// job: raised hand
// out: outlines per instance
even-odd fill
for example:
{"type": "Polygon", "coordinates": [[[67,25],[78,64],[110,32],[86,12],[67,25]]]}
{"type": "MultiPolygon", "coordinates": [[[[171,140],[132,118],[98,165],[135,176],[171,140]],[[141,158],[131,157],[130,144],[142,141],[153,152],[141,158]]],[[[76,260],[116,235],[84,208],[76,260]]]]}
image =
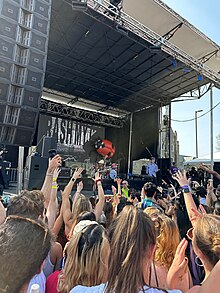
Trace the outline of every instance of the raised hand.
{"type": "Polygon", "coordinates": [[[209,166],[207,166],[203,163],[198,167],[204,171],[209,171],[211,170],[207,167],[209,166]]]}
{"type": "Polygon", "coordinates": [[[74,180],[78,180],[76,179],[81,178],[81,173],[82,173],[84,169],[80,167],[78,168],[76,168],[72,176],[73,181],[74,180]]]}
{"type": "Polygon", "coordinates": [[[53,173],[53,178],[54,180],[57,179],[61,171],[61,169],[60,168],[56,168],[53,173]]]}
{"type": "Polygon", "coordinates": [[[195,181],[192,181],[192,185],[193,184],[195,188],[200,187],[200,186],[199,182],[195,181]]]}
{"type": "Polygon", "coordinates": [[[100,180],[101,182],[101,178],[102,179],[100,174],[98,173],[100,172],[96,172],[95,175],[94,181],[96,182],[100,180]]]}
{"type": "Polygon", "coordinates": [[[116,195],[117,193],[117,191],[116,187],[112,185],[112,191],[113,195],[116,195]]]}
{"type": "Polygon", "coordinates": [[[120,178],[116,178],[116,180],[115,180],[117,184],[117,185],[121,185],[122,179],[120,178]]]}
{"type": "Polygon", "coordinates": [[[185,169],[183,173],[180,172],[182,171],[178,171],[173,178],[178,182],[180,186],[184,186],[188,185],[187,186],[189,185],[189,181],[186,176],[186,172],[185,169]]]}
{"type": "Polygon", "coordinates": [[[172,206],[169,206],[168,210],[166,211],[166,215],[170,216],[174,216],[176,214],[176,210],[174,206],[170,205],[172,206]]]}
{"type": "Polygon", "coordinates": [[[77,185],[77,192],[80,193],[82,192],[80,191],[82,191],[84,186],[82,181],[80,181],[77,185]]]}
{"type": "Polygon", "coordinates": [[[191,210],[193,213],[193,217],[190,218],[190,220],[192,223],[193,224],[195,223],[197,219],[202,217],[202,216],[206,214],[206,211],[202,205],[200,203],[199,208],[201,212],[200,212],[196,209],[192,208],[191,210]]]}
{"type": "Polygon", "coordinates": [[[188,244],[188,241],[184,238],[180,243],[177,248],[173,262],[168,272],[167,279],[167,284],[170,289],[178,288],[178,282],[183,280],[184,276],[188,273],[188,260],[185,256],[185,252],[188,244]]]}
{"type": "Polygon", "coordinates": [[[210,180],[208,180],[207,189],[208,194],[209,193],[213,192],[214,187],[213,186],[213,182],[210,180]]]}
{"type": "Polygon", "coordinates": [[[49,159],[48,173],[52,173],[61,166],[62,162],[62,159],[60,155],[58,154],[56,155],[51,159],[49,159]]]}

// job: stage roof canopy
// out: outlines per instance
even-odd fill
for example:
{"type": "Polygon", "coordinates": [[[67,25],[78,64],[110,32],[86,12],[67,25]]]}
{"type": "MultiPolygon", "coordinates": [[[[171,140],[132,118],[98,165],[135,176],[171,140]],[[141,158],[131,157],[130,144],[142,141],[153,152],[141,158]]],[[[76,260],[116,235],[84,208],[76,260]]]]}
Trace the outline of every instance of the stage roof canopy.
{"type": "MultiPolygon", "coordinates": [[[[213,70],[217,73],[220,73],[220,46],[214,42],[185,19],[178,14],[162,1],[160,0],[140,0],[136,1],[130,0],[123,0],[123,8],[125,12],[135,18],[153,31],[166,38],[169,38],[173,44],[192,56],[202,61],[203,64],[213,70]]],[[[195,11],[195,14],[198,14],[198,11],[195,11]]]]}
{"type": "MultiPolygon", "coordinates": [[[[72,1],[68,0],[63,1],[53,0],[47,66],[45,77],[45,91],[48,96],[55,94],[58,100],[78,106],[86,101],[91,109],[111,114],[121,111],[121,115],[153,106],[165,105],[173,99],[210,82],[220,83],[218,76],[213,79],[203,69],[198,70],[199,66],[195,65],[195,60],[191,63],[186,64],[183,58],[173,54],[162,45],[153,40],[146,40],[146,35],[140,36],[140,28],[136,29],[129,23],[132,19],[123,14],[116,19],[106,13],[107,6],[104,0],[104,5],[98,5],[95,0],[88,0],[88,6],[86,11],[72,9],[72,1]]],[[[165,13],[165,9],[154,1],[140,1],[124,0],[124,11],[131,14],[133,10],[129,11],[129,5],[134,2],[152,4],[146,9],[148,25],[162,36],[179,22],[173,15],[165,13]],[[153,17],[154,13],[160,13],[157,17],[153,17]],[[148,19],[148,14],[153,16],[148,19]]],[[[199,58],[213,49],[216,45],[211,40],[201,37],[186,25],[178,30],[170,40],[178,45],[180,40],[186,38],[186,42],[193,57],[199,58]],[[189,46],[190,38],[199,39],[189,46]]],[[[214,72],[220,70],[218,63],[213,61],[214,55],[208,62],[214,72]]],[[[144,23],[145,19],[139,19],[144,23]]],[[[219,50],[216,54],[218,59],[219,50]]]]}

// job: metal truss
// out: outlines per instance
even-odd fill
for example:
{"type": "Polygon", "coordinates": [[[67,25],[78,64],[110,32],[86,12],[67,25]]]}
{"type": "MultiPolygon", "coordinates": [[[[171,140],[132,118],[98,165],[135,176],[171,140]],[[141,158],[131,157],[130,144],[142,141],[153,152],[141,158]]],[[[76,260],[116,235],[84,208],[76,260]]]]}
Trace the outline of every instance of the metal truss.
{"type": "MultiPolygon", "coordinates": [[[[220,87],[220,75],[204,64],[203,62],[188,54],[158,34],[145,26],[141,23],[121,10],[112,10],[109,6],[109,1],[103,0],[101,4],[96,0],[87,0],[87,9],[84,10],[84,13],[86,13],[93,17],[98,19],[100,17],[92,11],[96,11],[107,17],[111,19],[113,18],[116,26],[120,27],[125,32],[121,32],[128,34],[129,31],[135,34],[141,38],[145,40],[157,48],[182,62],[191,68],[195,70],[200,74],[207,78],[211,81],[215,83],[216,86],[220,87]],[[114,14],[114,17],[111,15],[114,14]]],[[[156,1],[161,4],[161,1],[156,1]]],[[[72,6],[74,10],[74,3],[72,6]]],[[[64,1],[68,3],[68,0],[64,1]]]]}
{"type": "Polygon", "coordinates": [[[117,128],[121,128],[123,127],[125,122],[126,122],[126,118],[120,118],[106,115],[99,113],[86,110],[78,108],[74,108],[74,107],[59,103],[43,99],[41,99],[40,112],[40,113],[45,114],[53,115],[62,118],[66,118],[75,120],[86,123],[117,128]]]}
{"type": "Polygon", "coordinates": [[[51,95],[56,98],[59,97],[57,98],[65,99],[67,104],[69,105],[73,105],[77,103],[78,103],[82,104],[84,108],[88,108],[86,110],[90,111],[92,106],[93,111],[101,112],[105,111],[106,112],[108,111],[109,113],[103,113],[106,115],[111,115],[116,117],[120,117],[122,118],[131,113],[127,111],[117,108],[111,106],[107,106],[106,104],[96,102],[85,99],[78,96],[74,96],[70,94],[47,88],[43,88],[43,96],[46,95],[51,95]]]}

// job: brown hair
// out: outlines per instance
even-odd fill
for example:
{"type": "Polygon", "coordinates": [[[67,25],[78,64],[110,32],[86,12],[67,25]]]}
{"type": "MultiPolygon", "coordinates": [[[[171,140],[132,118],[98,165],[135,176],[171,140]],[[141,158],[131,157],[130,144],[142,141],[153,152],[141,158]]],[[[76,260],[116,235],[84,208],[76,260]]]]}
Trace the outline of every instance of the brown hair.
{"type": "Polygon", "coordinates": [[[95,286],[107,281],[108,262],[109,250],[109,242],[105,230],[102,226],[98,224],[92,224],[86,227],[80,232],[73,235],[68,246],[67,251],[67,258],[63,272],[59,276],[58,290],[64,293],[68,292],[77,285],[90,286],[95,286]]]}
{"type": "Polygon", "coordinates": [[[44,204],[45,200],[43,192],[40,190],[33,190],[28,193],[30,193],[29,196],[30,199],[38,203],[42,212],[42,216],[43,215],[44,209],[44,204]]]}
{"type": "Polygon", "coordinates": [[[50,249],[51,235],[48,228],[41,222],[29,218],[25,218],[17,216],[11,216],[6,219],[5,223],[0,226],[0,264],[1,262],[0,271],[0,291],[6,290],[5,293],[18,293],[22,286],[29,282],[34,275],[39,272],[40,268],[50,249]]]}
{"type": "Polygon", "coordinates": [[[136,292],[145,285],[144,275],[143,272],[144,262],[147,254],[152,253],[152,250],[156,242],[156,237],[153,223],[149,216],[141,210],[131,206],[126,206],[122,211],[113,224],[115,228],[111,240],[111,251],[109,259],[109,267],[108,282],[106,290],[106,293],[112,293],[110,292],[119,293],[123,292],[130,293],[134,293],[136,292]]]}
{"type": "Polygon", "coordinates": [[[156,241],[156,248],[154,260],[158,265],[163,266],[169,269],[173,261],[177,247],[178,247],[180,241],[180,237],[179,230],[175,222],[170,218],[166,216],[161,215],[152,219],[155,225],[155,229],[158,231],[158,235],[156,241]],[[169,240],[168,238],[169,235],[169,240]]]}
{"type": "Polygon", "coordinates": [[[114,213],[114,211],[112,203],[108,202],[105,202],[104,205],[103,210],[106,217],[106,227],[107,229],[110,225],[113,219],[114,213]]]}
{"type": "Polygon", "coordinates": [[[13,215],[17,215],[23,217],[31,218],[37,220],[42,214],[42,210],[39,204],[35,201],[34,201],[27,196],[30,192],[26,192],[25,195],[19,196],[15,196],[12,198],[11,199],[7,209],[6,215],[8,216],[13,215]]]}
{"type": "Polygon", "coordinates": [[[200,218],[196,221],[193,233],[193,242],[205,256],[212,266],[213,266],[217,263],[220,258],[220,216],[207,214],[200,218]]]}
{"type": "Polygon", "coordinates": [[[72,208],[72,212],[73,216],[72,223],[73,223],[69,234],[69,239],[72,236],[73,232],[74,229],[77,223],[77,219],[80,214],[85,211],[91,212],[92,211],[92,207],[90,202],[88,198],[81,194],[76,200],[73,205],[72,208]]]}

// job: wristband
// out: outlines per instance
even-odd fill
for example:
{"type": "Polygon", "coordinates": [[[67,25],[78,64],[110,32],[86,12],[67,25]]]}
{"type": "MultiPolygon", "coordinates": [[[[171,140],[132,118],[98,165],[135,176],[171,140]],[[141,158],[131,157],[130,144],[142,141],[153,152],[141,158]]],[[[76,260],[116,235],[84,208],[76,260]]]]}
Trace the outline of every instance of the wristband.
{"type": "Polygon", "coordinates": [[[57,180],[57,178],[53,178],[53,182],[56,182],[57,180]]]}
{"type": "Polygon", "coordinates": [[[72,178],[71,179],[75,184],[76,179],[72,178]]]}
{"type": "Polygon", "coordinates": [[[102,182],[102,180],[101,179],[97,179],[96,181],[96,185],[98,182],[102,182]]]}
{"type": "Polygon", "coordinates": [[[58,186],[56,185],[52,185],[52,189],[58,189],[58,186]]]}
{"type": "Polygon", "coordinates": [[[182,185],[182,189],[183,193],[190,193],[191,191],[190,187],[188,185],[184,185],[183,187],[182,185]]]}

